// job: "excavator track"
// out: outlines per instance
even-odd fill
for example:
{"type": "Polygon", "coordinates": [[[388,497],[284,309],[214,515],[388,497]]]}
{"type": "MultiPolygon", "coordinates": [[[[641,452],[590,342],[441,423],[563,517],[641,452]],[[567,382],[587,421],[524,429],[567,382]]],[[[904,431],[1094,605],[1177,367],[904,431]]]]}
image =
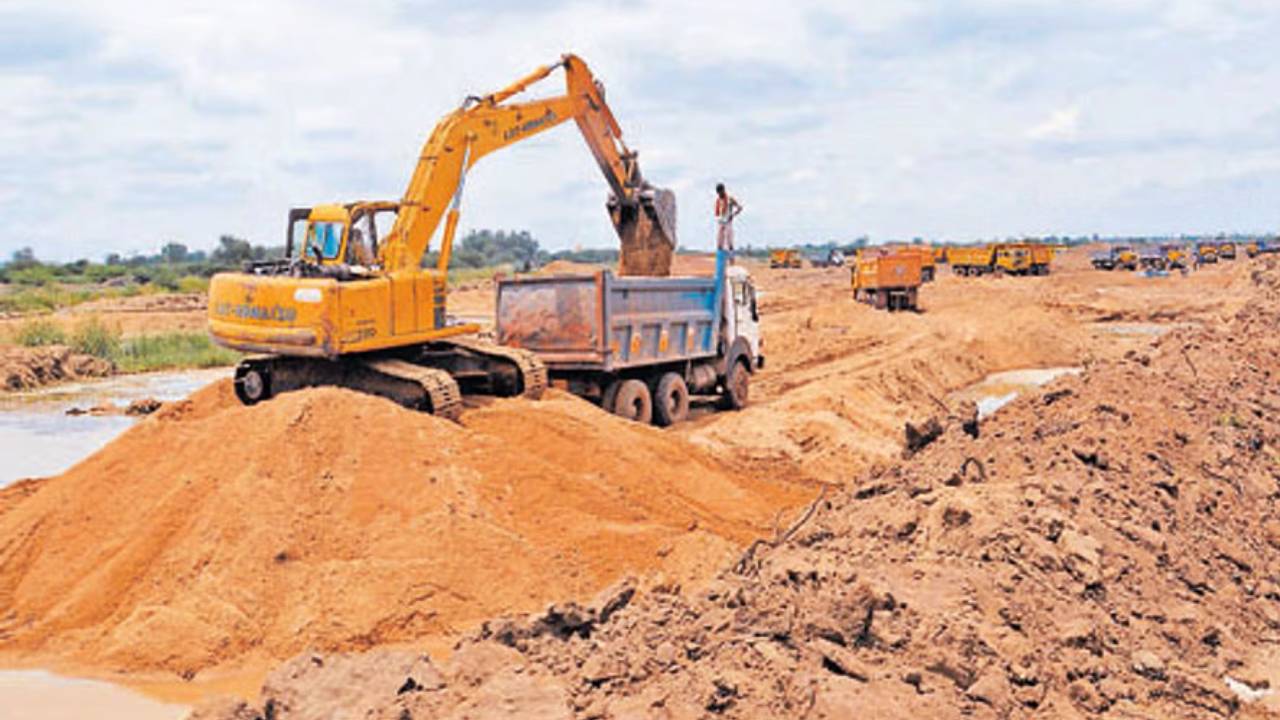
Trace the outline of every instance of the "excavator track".
{"type": "Polygon", "coordinates": [[[449,343],[468,352],[478,355],[504,360],[515,366],[520,378],[520,391],[517,396],[532,400],[540,399],[548,386],[548,372],[546,366],[540,358],[531,351],[503,346],[472,339],[451,339],[449,343]]]}
{"type": "Polygon", "coordinates": [[[403,360],[389,359],[375,359],[361,361],[366,368],[381,375],[416,384],[421,387],[432,414],[447,419],[456,421],[460,418],[462,410],[462,394],[457,382],[444,370],[417,365],[403,360]]]}

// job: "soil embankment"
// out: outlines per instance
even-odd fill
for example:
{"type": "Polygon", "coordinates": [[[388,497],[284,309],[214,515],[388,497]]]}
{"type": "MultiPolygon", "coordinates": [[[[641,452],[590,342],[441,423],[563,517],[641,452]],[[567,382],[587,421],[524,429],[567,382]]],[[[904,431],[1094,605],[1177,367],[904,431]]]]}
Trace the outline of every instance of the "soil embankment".
{"type": "Polygon", "coordinates": [[[319,718],[340,707],[353,716],[376,718],[483,717],[587,718],[802,717],[1269,717],[1280,708],[1273,691],[1280,679],[1275,630],[1280,624],[1280,391],[1275,382],[1280,344],[1280,262],[1247,273],[1247,301],[1223,322],[1175,330],[1141,348],[1089,362],[1083,371],[1013,403],[970,435],[955,427],[913,457],[858,475],[848,487],[814,503],[787,531],[752,547],[705,587],[671,583],[639,594],[623,583],[588,604],[559,604],[539,615],[489,622],[440,665],[411,653],[298,657],[272,674],[257,706],[229,703],[206,708],[201,718],[319,718]]]}
{"type": "Polygon", "coordinates": [[[65,346],[51,346],[30,348],[0,345],[0,390],[10,391],[27,390],[62,381],[111,376],[115,369],[111,362],[93,356],[77,353],[65,346]]]}

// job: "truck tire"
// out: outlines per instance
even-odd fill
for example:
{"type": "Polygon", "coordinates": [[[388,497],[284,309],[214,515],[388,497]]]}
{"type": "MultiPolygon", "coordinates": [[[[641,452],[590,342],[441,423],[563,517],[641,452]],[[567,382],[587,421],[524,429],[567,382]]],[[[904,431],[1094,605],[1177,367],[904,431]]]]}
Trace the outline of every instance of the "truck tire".
{"type": "Polygon", "coordinates": [[[647,384],[637,379],[629,379],[621,382],[618,388],[612,410],[616,415],[645,425],[652,421],[652,398],[647,384]]]}
{"type": "Polygon", "coordinates": [[[889,294],[887,290],[883,289],[877,289],[875,293],[874,307],[878,310],[883,310],[887,309],[889,302],[889,294]]]}
{"type": "Polygon", "coordinates": [[[745,407],[748,403],[750,372],[742,361],[735,361],[729,368],[723,383],[724,389],[721,400],[722,408],[730,410],[739,410],[745,407]]]}
{"type": "Polygon", "coordinates": [[[659,377],[653,395],[653,414],[655,424],[662,427],[667,427],[684,421],[688,417],[690,401],[688,388],[683,378],[675,372],[667,372],[659,377]]]}
{"type": "Polygon", "coordinates": [[[601,400],[601,408],[607,412],[613,413],[618,390],[622,381],[618,380],[613,380],[606,385],[603,390],[601,400]]]}

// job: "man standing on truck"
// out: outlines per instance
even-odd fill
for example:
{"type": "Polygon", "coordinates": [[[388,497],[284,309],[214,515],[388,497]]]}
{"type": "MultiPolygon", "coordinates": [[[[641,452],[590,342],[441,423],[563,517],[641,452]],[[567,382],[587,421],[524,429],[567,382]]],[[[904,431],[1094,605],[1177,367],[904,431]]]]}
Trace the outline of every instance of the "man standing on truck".
{"type": "Polygon", "coordinates": [[[743,207],[736,198],[728,194],[723,183],[717,183],[716,188],[715,214],[717,225],[717,249],[731,254],[734,248],[733,221],[742,211],[743,207]]]}

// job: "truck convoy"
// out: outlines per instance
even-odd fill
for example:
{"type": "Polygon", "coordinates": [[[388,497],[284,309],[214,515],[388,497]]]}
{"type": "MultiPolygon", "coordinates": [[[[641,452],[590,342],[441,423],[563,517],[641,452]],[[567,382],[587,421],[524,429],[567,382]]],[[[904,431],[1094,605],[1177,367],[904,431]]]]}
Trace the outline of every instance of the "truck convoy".
{"type": "Polygon", "coordinates": [[[539,397],[547,383],[547,366],[530,350],[485,344],[474,338],[478,325],[450,323],[446,313],[448,271],[466,172],[482,157],[573,119],[612,189],[606,208],[621,241],[621,272],[625,275],[668,276],[675,245],[675,194],[648,184],[640,172],[636,154],[622,142],[622,132],[605,99],[604,89],[579,57],[566,55],[493,94],[470,97],[438,123],[427,141],[401,200],[321,205],[289,211],[286,259],[248,265],[243,272],[217,274],[210,285],[209,329],[216,343],[258,355],[243,361],[235,371],[235,393],[243,403],[252,404],[289,390],[318,385],[337,385],[389,398],[401,404],[455,419],[460,412],[462,391],[539,397]],[[566,90],[562,95],[524,102],[508,101],[559,69],[564,71],[566,90]],[[443,222],[438,261],[423,269],[423,259],[443,222]]]}
{"type": "Polygon", "coordinates": [[[851,267],[851,285],[855,300],[871,304],[877,309],[893,311],[898,310],[918,310],[918,291],[922,283],[922,254],[913,250],[887,253],[861,253],[851,267]]]}
{"type": "Polygon", "coordinates": [[[546,364],[552,382],[575,394],[598,401],[603,409],[634,421],[669,426],[688,417],[691,395],[719,395],[722,407],[735,410],[747,404],[750,375],[764,364],[755,288],[748,273],[741,267],[727,267],[725,253],[719,252],[714,277],[626,278],[604,271],[589,275],[526,277],[499,281],[495,329],[500,344],[532,351],[546,364]]]}

